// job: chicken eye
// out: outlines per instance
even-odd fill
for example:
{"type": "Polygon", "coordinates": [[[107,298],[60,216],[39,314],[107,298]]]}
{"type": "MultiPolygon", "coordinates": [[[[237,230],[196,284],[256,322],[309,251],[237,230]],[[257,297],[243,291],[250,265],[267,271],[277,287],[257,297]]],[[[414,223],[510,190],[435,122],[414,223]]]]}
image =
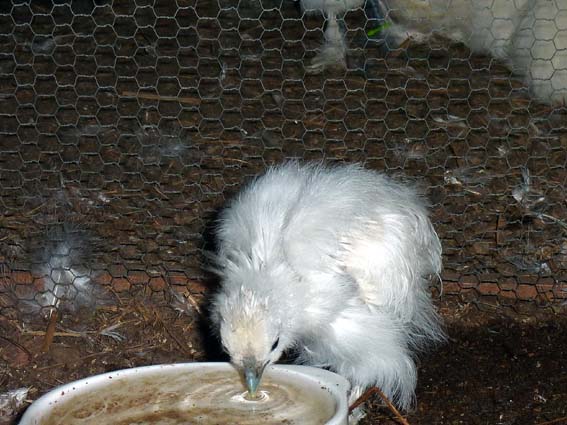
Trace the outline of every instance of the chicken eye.
{"type": "Polygon", "coordinates": [[[271,348],[271,351],[274,351],[277,347],[279,343],[280,339],[279,341],[279,336],[273,344],[271,348]]]}

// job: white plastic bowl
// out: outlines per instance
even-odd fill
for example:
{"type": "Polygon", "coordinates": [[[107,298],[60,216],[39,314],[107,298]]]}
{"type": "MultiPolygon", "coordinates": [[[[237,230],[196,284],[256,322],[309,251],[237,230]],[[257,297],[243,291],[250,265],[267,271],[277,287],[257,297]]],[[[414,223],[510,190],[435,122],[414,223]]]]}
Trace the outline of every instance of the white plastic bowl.
{"type": "Polygon", "coordinates": [[[324,370],[306,366],[286,365],[273,365],[266,369],[260,388],[269,394],[264,401],[252,402],[241,399],[245,391],[239,374],[230,363],[183,363],[151,366],[121,370],[91,377],[58,387],[35,401],[26,411],[19,425],[32,425],[149,424],[170,425],[186,423],[199,424],[268,424],[272,423],[346,425],[348,421],[347,393],[349,388],[348,382],[339,375],[324,370]],[[284,406],[283,400],[289,400],[284,406]]]}

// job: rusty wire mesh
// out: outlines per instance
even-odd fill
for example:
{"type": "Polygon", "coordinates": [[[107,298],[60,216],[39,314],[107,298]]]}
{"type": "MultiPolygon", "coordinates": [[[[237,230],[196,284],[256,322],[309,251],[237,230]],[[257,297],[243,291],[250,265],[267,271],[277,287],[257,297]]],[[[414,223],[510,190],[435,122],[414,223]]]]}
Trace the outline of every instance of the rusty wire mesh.
{"type": "Polygon", "coordinates": [[[130,294],[161,295],[180,310],[193,308],[192,295],[201,291],[203,278],[201,249],[205,246],[208,227],[217,209],[251,176],[286,158],[365,162],[365,166],[420,180],[433,203],[433,218],[444,247],[444,295],[489,306],[512,306],[519,312],[526,304],[555,309],[567,295],[567,202],[567,110],[532,100],[523,83],[499,60],[472,52],[466,45],[435,36],[424,43],[410,40],[403,47],[387,51],[365,33],[374,25],[363,8],[349,11],[343,20],[349,47],[347,69],[333,68],[314,74],[305,72],[305,64],[322,44],[324,17],[302,13],[293,1],[154,1],[15,1],[0,6],[0,260],[3,266],[0,312],[4,317],[48,317],[54,310],[69,311],[113,304],[130,294]]]}

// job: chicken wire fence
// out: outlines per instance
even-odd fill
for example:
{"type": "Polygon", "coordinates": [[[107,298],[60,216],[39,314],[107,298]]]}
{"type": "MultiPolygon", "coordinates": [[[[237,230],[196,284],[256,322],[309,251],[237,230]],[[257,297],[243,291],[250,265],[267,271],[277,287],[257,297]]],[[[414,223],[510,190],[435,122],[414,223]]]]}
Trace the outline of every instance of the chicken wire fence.
{"type": "MultiPolygon", "coordinates": [[[[379,34],[386,24],[371,10],[380,0],[349,11],[340,22],[348,47],[345,65],[313,70],[309,65],[324,42],[325,20],[321,14],[304,14],[294,1],[155,0],[125,1],[82,0],[14,1],[0,4],[0,262],[2,266],[0,314],[5,317],[44,317],[56,310],[74,310],[112,304],[129,295],[162,296],[178,310],[197,308],[191,295],[204,289],[203,248],[210,248],[211,225],[218,209],[248,179],[272,164],[291,158],[363,163],[368,167],[419,182],[431,200],[433,220],[444,248],[443,296],[495,308],[511,306],[516,312],[536,306],[556,310],[567,296],[567,200],[567,110],[533,98],[522,79],[506,63],[442,36],[409,37],[396,47],[379,34]]],[[[557,18],[566,12],[556,0],[557,18]]]]}

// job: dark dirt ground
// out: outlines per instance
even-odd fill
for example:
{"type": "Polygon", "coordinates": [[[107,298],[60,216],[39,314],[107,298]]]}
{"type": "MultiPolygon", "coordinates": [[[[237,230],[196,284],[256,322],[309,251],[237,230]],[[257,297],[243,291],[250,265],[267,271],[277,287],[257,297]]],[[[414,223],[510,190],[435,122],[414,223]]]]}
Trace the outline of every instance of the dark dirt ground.
{"type": "MultiPolygon", "coordinates": [[[[465,308],[466,312],[457,320],[448,317],[449,342],[421,359],[417,392],[417,409],[407,417],[410,424],[524,425],[567,424],[567,318],[563,315],[552,316],[538,322],[517,320],[494,313],[481,312],[473,308],[465,308]]],[[[389,414],[375,399],[370,408],[371,412],[363,424],[396,424],[389,414]]]]}
{"type": "MultiPolygon", "coordinates": [[[[506,425],[567,424],[567,319],[564,314],[548,315],[537,319],[515,318],[501,312],[482,312],[472,304],[455,305],[443,304],[441,309],[446,321],[449,337],[448,343],[421,358],[416,410],[407,417],[410,424],[453,424],[506,425]]],[[[114,338],[102,335],[100,330],[82,328],[84,318],[64,316],[57,328],[57,333],[48,353],[41,353],[44,329],[6,320],[0,320],[2,335],[0,339],[0,392],[25,386],[32,387],[27,400],[32,401],[55,386],[91,375],[119,369],[145,365],[174,362],[215,360],[222,359],[212,345],[205,346],[198,333],[205,329],[195,315],[181,315],[158,300],[141,303],[123,304],[120,309],[101,309],[94,313],[94,322],[105,328],[111,323],[116,325],[114,338]]],[[[379,424],[392,425],[397,423],[375,396],[368,403],[368,415],[361,425],[379,424]]],[[[17,423],[4,418],[6,424],[17,423]]]]}

